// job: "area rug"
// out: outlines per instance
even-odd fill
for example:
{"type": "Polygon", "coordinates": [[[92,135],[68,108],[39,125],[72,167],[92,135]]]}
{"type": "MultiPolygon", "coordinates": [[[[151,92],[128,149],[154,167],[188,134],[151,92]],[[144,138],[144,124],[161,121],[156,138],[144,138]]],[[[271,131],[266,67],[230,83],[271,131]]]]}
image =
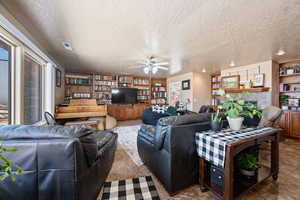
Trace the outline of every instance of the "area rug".
{"type": "Polygon", "coordinates": [[[103,187],[103,191],[102,200],[158,200],[160,199],[157,191],[151,176],[145,176],[143,177],[135,178],[131,179],[121,180],[109,182],[105,182],[103,187]]]}
{"type": "Polygon", "coordinates": [[[137,166],[139,166],[143,165],[143,163],[140,158],[138,154],[137,145],[137,139],[138,131],[140,127],[140,125],[135,125],[133,126],[125,126],[117,127],[112,130],[117,133],[118,133],[118,141],[121,145],[125,151],[134,162],[137,166]]]}

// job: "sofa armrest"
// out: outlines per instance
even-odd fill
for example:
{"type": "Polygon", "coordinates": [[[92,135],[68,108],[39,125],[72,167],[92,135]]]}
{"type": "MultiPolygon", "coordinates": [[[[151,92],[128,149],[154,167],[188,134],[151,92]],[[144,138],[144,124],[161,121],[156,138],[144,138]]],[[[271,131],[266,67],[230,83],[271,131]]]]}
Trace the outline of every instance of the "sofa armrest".
{"type": "Polygon", "coordinates": [[[16,181],[12,181],[8,179],[0,183],[1,193],[6,199],[22,199],[25,195],[29,199],[36,199],[36,194],[40,195],[38,199],[45,197],[53,197],[52,199],[63,196],[64,199],[72,199],[76,195],[71,191],[76,191],[78,177],[80,172],[84,171],[87,167],[86,161],[83,152],[79,139],[75,138],[61,139],[53,138],[55,139],[27,139],[7,140],[3,141],[3,145],[8,148],[18,148],[17,152],[4,154],[6,157],[20,166],[25,171],[20,175],[18,175],[16,181]],[[63,194],[59,191],[64,191],[64,194],[63,194]],[[28,187],[29,184],[32,187],[28,187]]]}

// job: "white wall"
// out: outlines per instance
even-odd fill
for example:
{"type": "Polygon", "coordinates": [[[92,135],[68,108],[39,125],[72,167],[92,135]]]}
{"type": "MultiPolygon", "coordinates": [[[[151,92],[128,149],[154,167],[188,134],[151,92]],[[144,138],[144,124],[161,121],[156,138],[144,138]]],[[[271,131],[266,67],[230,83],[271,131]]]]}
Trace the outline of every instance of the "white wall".
{"type": "Polygon", "coordinates": [[[187,98],[188,99],[190,100],[190,104],[188,105],[188,109],[193,111],[198,112],[201,105],[205,105],[209,104],[210,100],[210,79],[208,74],[204,73],[189,72],[189,73],[182,74],[175,76],[170,77],[167,79],[168,87],[168,101],[169,105],[174,105],[176,101],[180,101],[187,102],[187,98]],[[191,85],[191,89],[189,90],[181,90],[181,83],[184,80],[190,80],[191,85]],[[179,84],[180,86],[180,87],[177,92],[178,92],[176,96],[175,97],[171,87],[175,84],[179,84]]]}

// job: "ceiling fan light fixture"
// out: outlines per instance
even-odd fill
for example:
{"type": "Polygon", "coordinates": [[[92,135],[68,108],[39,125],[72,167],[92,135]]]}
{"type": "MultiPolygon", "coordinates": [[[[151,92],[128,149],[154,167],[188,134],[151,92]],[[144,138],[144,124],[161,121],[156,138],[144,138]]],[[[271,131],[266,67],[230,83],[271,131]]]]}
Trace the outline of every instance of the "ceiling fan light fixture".
{"type": "Polygon", "coordinates": [[[150,69],[148,68],[150,67],[144,67],[144,72],[145,74],[149,74],[150,69]]]}
{"type": "Polygon", "coordinates": [[[152,73],[155,74],[157,73],[158,69],[158,67],[153,67],[152,69],[152,73]]]}

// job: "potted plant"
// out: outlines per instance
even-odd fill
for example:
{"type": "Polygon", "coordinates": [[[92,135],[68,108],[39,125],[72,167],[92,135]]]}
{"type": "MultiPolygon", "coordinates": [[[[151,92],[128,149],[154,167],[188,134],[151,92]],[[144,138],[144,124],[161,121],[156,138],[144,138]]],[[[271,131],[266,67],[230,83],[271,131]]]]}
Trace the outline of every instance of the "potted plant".
{"type": "Polygon", "coordinates": [[[244,109],[245,109],[245,111],[244,116],[245,114],[244,120],[244,124],[248,127],[254,127],[258,126],[259,123],[262,116],[262,109],[258,108],[255,104],[249,103],[247,103],[244,109]]]}
{"type": "Polygon", "coordinates": [[[237,156],[237,160],[239,168],[239,169],[241,173],[242,174],[248,177],[252,177],[255,176],[255,173],[257,169],[261,167],[258,161],[257,156],[254,155],[249,153],[242,152],[237,156]]]}
{"type": "Polygon", "coordinates": [[[214,131],[220,131],[222,127],[222,119],[219,113],[219,109],[218,108],[217,112],[212,114],[211,119],[211,129],[214,131]]]}
{"type": "Polygon", "coordinates": [[[288,104],[288,100],[289,96],[287,95],[281,95],[279,100],[281,105],[282,110],[288,110],[289,109],[288,104]]]}
{"type": "Polygon", "coordinates": [[[219,106],[219,109],[221,109],[225,111],[225,114],[227,117],[228,122],[231,129],[237,131],[241,129],[241,126],[244,119],[244,110],[245,102],[239,95],[233,96],[235,95],[225,94],[225,91],[221,89],[220,91],[219,89],[219,93],[221,96],[225,96],[226,100],[223,104],[219,106]]]}
{"type": "Polygon", "coordinates": [[[15,152],[18,150],[16,149],[8,149],[4,147],[3,146],[1,142],[0,145],[0,172],[5,172],[1,175],[0,176],[0,181],[3,181],[5,178],[10,177],[11,177],[12,180],[14,180],[16,179],[15,175],[18,175],[22,173],[23,171],[21,167],[20,167],[16,164],[4,157],[3,153],[8,153],[15,152]],[[13,168],[15,168],[17,169],[16,172],[13,172],[13,168]]]}

